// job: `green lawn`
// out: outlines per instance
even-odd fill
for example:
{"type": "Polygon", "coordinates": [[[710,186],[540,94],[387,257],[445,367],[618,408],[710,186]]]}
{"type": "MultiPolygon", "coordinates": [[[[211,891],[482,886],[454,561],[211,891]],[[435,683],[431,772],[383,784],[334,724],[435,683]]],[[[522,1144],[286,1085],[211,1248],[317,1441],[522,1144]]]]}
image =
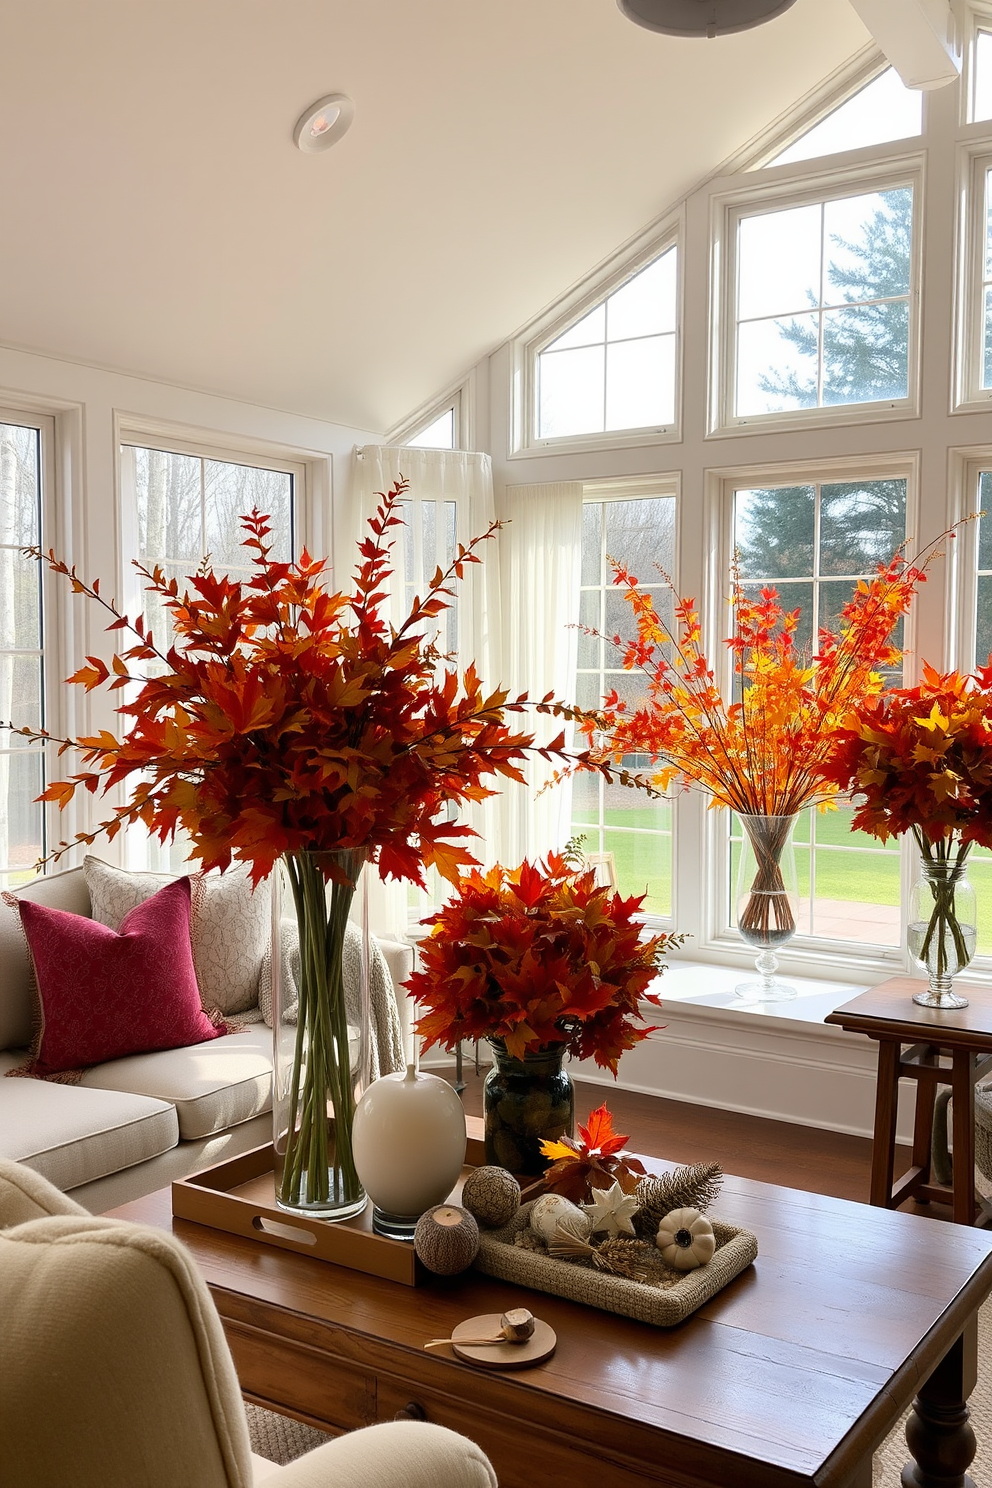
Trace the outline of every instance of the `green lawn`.
{"type": "MultiPolygon", "coordinates": [[[[899,846],[890,842],[886,848],[869,834],[850,831],[850,809],[824,813],[803,813],[794,836],[801,897],[810,896],[810,840],[811,816],[816,845],[816,886],[818,898],[864,904],[898,906],[900,893],[899,846]],[[830,847],[856,849],[830,852],[830,847]]],[[[602,850],[614,853],[620,890],[625,894],[646,893],[645,911],[664,916],[671,915],[671,836],[641,835],[648,829],[671,831],[671,809],[650,807],[619,808],[605,812],[602,850]]],[[[992,851],[974,848],[970,858],[969,874],[978,898],[978,953],[992,954],[992,851]]],[[[575,835],[585,832],[587,851],[601,850],[595,825],[573,820],[575,835]]],[[[736,843],[732,860],[736,866],[736,843]]]]}

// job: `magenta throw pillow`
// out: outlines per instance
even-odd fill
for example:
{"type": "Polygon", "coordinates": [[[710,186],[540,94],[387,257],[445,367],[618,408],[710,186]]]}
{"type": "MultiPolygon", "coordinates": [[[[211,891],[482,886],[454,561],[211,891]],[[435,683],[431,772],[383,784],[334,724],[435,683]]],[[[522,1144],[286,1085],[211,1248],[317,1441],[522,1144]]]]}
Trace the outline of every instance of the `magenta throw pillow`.
{"type": "Polygon", "coordinates": [[[91,919],[22,899],[17,902],[35,969],[42,1019],[40,1033],[32,1048],[32,1060],[22,1072],[43,1078],[132,1054],[181,1047],[212,1040],[226,1030],[214,1026],[202,1010],[192,957],[190,927],[191,883],[186,876],[170,883],[128,913],[116,932],[91,919]]]}

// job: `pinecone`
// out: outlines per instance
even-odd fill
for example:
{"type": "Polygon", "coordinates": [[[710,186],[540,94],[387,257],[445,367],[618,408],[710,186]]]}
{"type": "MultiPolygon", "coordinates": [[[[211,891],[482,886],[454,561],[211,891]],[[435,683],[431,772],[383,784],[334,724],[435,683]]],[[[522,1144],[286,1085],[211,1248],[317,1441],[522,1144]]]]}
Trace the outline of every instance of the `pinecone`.
{"type": "Polygon", "coordinates": [[[641,1207],[634,1217],[635,1228],[638,1234],[653,1239],[663,1218],[675,1208],[694,1208],[703,1213],[719,1194],[723,1180],[723,1170],[718,1162],[696,1164],[680,1167],[660,1177],[647,1175],[638,1182],[635,1195],[641,1207]]]}

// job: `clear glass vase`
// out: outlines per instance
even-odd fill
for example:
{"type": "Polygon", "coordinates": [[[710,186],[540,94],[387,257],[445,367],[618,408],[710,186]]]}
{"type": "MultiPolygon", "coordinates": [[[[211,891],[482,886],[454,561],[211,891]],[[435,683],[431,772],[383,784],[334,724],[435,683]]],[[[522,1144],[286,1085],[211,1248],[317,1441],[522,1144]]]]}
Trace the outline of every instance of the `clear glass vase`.
{"type": "Polygon", "coordinates": [[[363,1210],[367,1201],[353,1158],[352,1133],[356,1104],[369,1080],[368,934],[364,887],[358,888],[367,854],[354,851],[285,854],[273,876],[272,994],[273,1008],[273,1136],[276,1159],[276,1202],[281,1209],[331,1220],[345,1219],[363,1210]],[[360,894],[361,918],[356,924],[348,919],[357,888],[360,894]]]}
{"type": "Polygon", "coordinates": [[[928,977],[928,989],[915,995],[912,1001],[923,1006],[941,1009],[967,1008],[968,1000],[952,990],[953,977],[969,964],[975,952],[977,936],[977,907],[975,891],[967,877],[967,856],[971,843],[952,838],[931,842],[918,839],[922,849],[917,876],[911,889],[907,933],[908,948],[916,964],[928,977]]]}
{"type": "Polygon", "coordinates": [[[550,1164],[540,1151],[542,1141],[552,1141],[573,1133],[574,1113],[574,1092],[570,1075],[563,1067],[565,1044],[551,1045],[525,1054],[521,1059],[510,1055],[501,1039],[488,1039],[493,1049],[494,1062],[484,1081],[485,1162],[525,1175],[543,1173],[550,1164]]]}
{"type": "Polygon", "coordinates": [[[739,815],[744,834],[737,867],[735,904],[738,930],[747,944],[760,950],[755,962],[760,979],[739,983],[735,989],[736,996],[747,1002],[775,1002],[795,998],[797,989],[775,977],[779,962],[775,951],[793,937],[796,931],[799,897],[793,838],[798,815],[781,816],[739,815]]]}

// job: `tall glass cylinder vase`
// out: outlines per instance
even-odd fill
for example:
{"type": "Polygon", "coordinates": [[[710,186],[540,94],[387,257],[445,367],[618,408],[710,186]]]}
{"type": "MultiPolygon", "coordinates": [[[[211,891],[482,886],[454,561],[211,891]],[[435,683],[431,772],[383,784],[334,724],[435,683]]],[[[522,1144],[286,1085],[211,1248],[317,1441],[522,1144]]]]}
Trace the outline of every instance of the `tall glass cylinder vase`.
{"type": "Polygon", "coordinates": [[[283,856],[273,877],[273,1112],[277,1205],[289,1211],[332,1220],[344,1219],[364,1209],[367,1197],[356,1171],[352,1149],[352,1125],[357,1101],[368,1082],[369,1056],[368,935],[364,883],[359,887],[367,853],[352,850],[339,852],[297,852],[283,856]],[[358,924],[349,919],[357,889],[361,908],[358,924]]]}
{"type": "Polygon", "coordinates": [[[799,899],[793,837],[798,815],[739,815],[743,831],[736,878],[736,910],[738,930],[747,944],[759,950],[755,963],[760,979],[737,984],[734,994],[749,1002],[775,1002],[795,998],[797,989],[774,976],[779,964],[775,951],[789,940],[796,932],[799,899]]]}
{"type": "Polygon", "coordinates": [[[491,1038],[494,1061],[485,1081],[483,1090],[486,1162],[526,1175],[543,1173],[550,1163],[540,1152],[541,1142],[557,1140],[564,1135],[572,1135],[574,1119],[574,1092],[570,1075],[563,1068],[564,1044],[552,1045],[526,1053],[520,1058],[512,1056],[501,1039],[491,1038]]]}
{"type": "Polygon", "coordinates": [[[968,1006],[968,1000],[953,990],[952,978],[969,964],[975,952],[977,936],[977,905],[975,891],[967,877],[967,857],[971,844],[950,836],[932,843],[920,833],[915,833],[921,852],[918,873],[910,893],[907,935],[910,953],[918,966],[928,977],[928,989],[915,995],[912,1001],[923,1006],[941,1009],[960,1009],[968,1006]]]}

